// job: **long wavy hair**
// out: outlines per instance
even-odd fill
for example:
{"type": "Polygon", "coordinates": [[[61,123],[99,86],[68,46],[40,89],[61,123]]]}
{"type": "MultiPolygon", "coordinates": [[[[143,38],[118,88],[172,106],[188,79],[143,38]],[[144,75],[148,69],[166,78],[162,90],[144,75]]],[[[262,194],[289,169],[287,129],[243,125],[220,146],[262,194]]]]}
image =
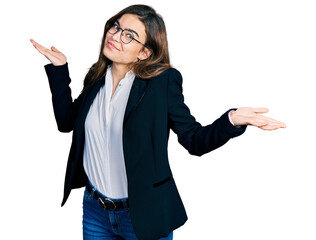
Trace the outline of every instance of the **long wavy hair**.
{"type": "Polygon", "coordinates": [[[108,31],[113,25],[117,19],[118,19],[123,15],[128,13],[137,15],[139,19],[145,26],[145,30],[147,38],[142,51],[146,47],[152,51],[152,54],[146,59],[132,64],[131,68],[136,76],[146,79],[156,76],[160,74],[167,69],[171,67],[170,62],[166,30],[164,22],[162,18],[152,7],[145,5],[131,5],[110,18],[106,23],[104,29],[104,34],[103,34],[99,57],[97,62],[92,65],[85,77],[83,91],[84,91],[100,78],[105,73],[107,68],[111,63],[113,62],[103,55],[103,50],[104,48],[106,35],[108,31]]]}

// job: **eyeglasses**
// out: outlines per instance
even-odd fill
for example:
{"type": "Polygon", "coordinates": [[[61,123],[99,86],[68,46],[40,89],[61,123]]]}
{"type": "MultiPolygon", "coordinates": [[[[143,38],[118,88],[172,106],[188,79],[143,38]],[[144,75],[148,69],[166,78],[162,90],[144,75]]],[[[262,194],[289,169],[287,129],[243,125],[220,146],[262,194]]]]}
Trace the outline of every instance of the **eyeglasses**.
{"type": "Polygon", "coordinates": [[[123,29],[118,26],[118,24],[114,24],[108,31],[109,33],[113,35],[120,31],[120,30],[122,31],[120,35],[120,37],[121,41],[125,44],[129,44],[132,40],[134,40],[142,45],[147,48],[146,46],[136,39],[134,38],[134,34],[132,30],[123,29]]]}

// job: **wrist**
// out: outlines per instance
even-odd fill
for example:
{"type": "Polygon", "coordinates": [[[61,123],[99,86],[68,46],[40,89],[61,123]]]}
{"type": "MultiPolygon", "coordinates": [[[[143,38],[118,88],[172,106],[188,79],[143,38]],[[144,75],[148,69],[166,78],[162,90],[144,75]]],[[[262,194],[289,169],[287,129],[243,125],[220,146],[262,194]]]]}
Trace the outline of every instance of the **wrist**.
{"type": "Polygon", "coordinates": [[[230,122],[233,126],[236,126],[232,118],[232,116],[235,111],[236,110],[232,110],[228,113],[228,117],[230,122]]]}
{"type": "Polygon", "coordinates": [[[241,127],[239,123],[238,125],[238,121],[236,119],[236,110],[233,110],[229,112],[229,120],[233,126],[234,126],[238,128],[239,128],[241,127]]]}

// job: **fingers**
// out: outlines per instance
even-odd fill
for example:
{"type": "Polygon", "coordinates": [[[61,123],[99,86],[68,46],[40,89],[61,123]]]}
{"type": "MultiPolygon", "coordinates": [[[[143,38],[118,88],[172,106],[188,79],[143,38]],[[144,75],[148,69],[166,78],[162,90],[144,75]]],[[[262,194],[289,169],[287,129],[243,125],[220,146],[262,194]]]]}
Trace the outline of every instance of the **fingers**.
{"type": "Polygon", "coordinates": [[[30,40],[35,48],[42,54],[46,56],[47,58],[47,54],[48,56],[50,50],[34,41],[35,40],[31,39],[30,40]]]}
{"type": "Polygon", "coordinates": [[[257,115],[255,118],[251,119],[250,124],[264,130],[273,130],[281,128],[286,128],[286,127],[285,123],[279,121],[271,118],[260,115],[257,115]]]}
{"type": "Polygon", "coordinates": [[[259,115],[260,114],[269,112],[269,109],[264,107],[259,107],[261,108],[255,108],[253,109],[255,113],[259,114],[255,117],[258,119],[260,119],[259,122],[258,127],[259,127],[265,130],[272,130],[280,128],[286,128],[286,127],[285,123],[282,122],[265,116],[259,115]]]}
{"type": "Polygon", "coordinates": [[[280,122],[281,123],[273,123],[258,127],[261,129],[264,130],[275,130],[281,128],[286,128],[286,125],[284,123],[280,122]]]}
{"type": "Polygon", "coordinates": [[[35,41],[32,39],[30,39],[30,40],[34,47],[35,47],[35,41]]]}
{"type": "Polygon", "coordinates": [[[59,51],[56,47],[52,46],[51,49],[49,49],[39,44],[32,39],[30,39],[31,42],[36,49],[50,61],[53,65],[57,66],[65,64],[67,61],[67,59],[65,55],[59,51]]]}
{"type": "Polygon", "coordinates": [[[269,127],[277,129],[278,128],[286,128],[286,124],[282,122],[272,118],[260,115],[260,116],[264,118],[267,123],[267,127],[269,128],[269,127]]]}
{"type": "Polygon", "coordinates": [[[250,124],[264,130],[275,130],[281,128],[286,128],[286,124],[280,121],[261,115],[260,114],[269,112],[269,109],[267,108],[262,107],[258,108],[253,108],[253,112],[257,114],[250,120],[251,122],[250,124]]]}
{"type": "Polygon", "coordinates": [[[42,50],[46,48],[44,47],[43,46],[39,44],[35,41],[32,39],[30,39],[30,40],[33,45],[37,50],[41,49],[42,50]]]}
{"type": "Polygon", "coordinates": [[[37,43],[32,39],[30,39],[30,40],[34,47],[38,50],[37,47],[37,43]]]}

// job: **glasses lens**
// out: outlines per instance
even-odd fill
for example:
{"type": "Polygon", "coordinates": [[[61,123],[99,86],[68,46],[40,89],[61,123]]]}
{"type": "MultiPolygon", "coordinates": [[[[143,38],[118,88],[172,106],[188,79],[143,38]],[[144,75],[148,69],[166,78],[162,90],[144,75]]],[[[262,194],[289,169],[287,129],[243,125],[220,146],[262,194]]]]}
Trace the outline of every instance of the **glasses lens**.
{"type": "Polygon", "coordinates": [[[134,37],[133,38],[133,33],[127,30],[124,30],[121,35],[121,38],[122,42],[127,44],[131,42],[132,41],[134,37]]]}
{"type": "Polygon", "coordinates": [[[107,31],[111,34],[114,34],[119,31],[119,29],[117,25],[115,24],[107,31]]]}

